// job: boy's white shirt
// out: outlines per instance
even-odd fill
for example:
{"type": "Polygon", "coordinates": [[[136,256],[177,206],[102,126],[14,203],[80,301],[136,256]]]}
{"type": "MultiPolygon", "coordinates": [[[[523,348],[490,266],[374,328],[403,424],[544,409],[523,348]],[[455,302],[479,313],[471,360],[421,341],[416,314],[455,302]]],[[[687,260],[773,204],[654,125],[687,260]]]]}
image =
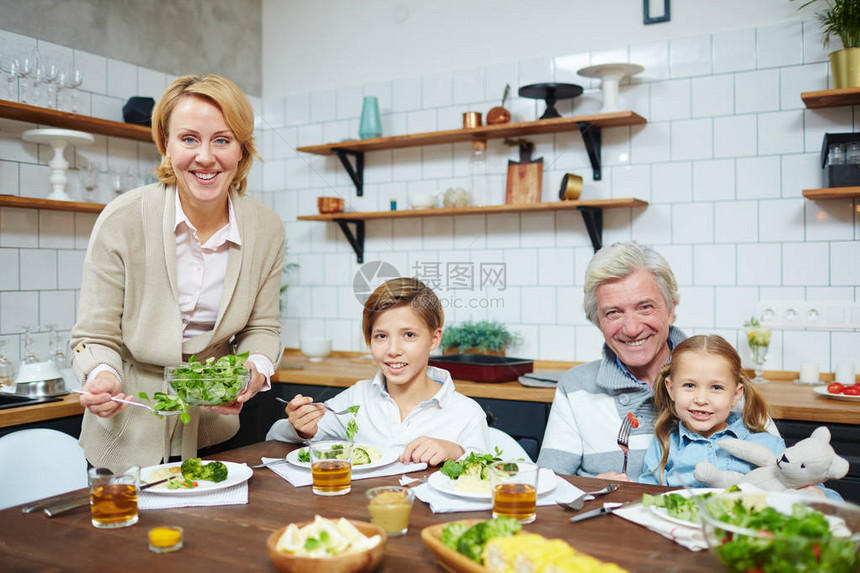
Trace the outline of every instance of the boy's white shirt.
{"type": "MultiPolygon", "coordinates": [[[[485,413],[477,402],[457,392],[448,371],[434,367],[427,367],[427,376],[441,387],[431,399],[420,403],[401,421],[398,406],[386,390],[382,373],[378,371],[373,380],[362,380],[325,402],[335,410],[342,410],[354,405],[360,406],[356,421],[358,429],[353,442],[384,447],[402,448],[418,437],[424,436],[451,441],[460,445],[467,453],[471,451],[486,453],[490,451],[489,433],[485,413]]],[[[346,428],[353,415],[337,416],[327,410],[318,424],[318,430],[312,441],[328,439],[346,439],[346,428]]],[[[289,442],[305,442],[285,417],[275,422],[266,435],[266,440],[277,440],[289,442]]]]}

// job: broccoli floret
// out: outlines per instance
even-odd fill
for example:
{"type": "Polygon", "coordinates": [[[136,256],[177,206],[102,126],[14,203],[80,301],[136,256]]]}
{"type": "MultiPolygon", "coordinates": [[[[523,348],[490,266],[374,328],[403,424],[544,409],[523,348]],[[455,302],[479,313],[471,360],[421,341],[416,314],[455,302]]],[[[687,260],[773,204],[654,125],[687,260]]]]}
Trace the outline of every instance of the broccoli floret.
{"type": "Polygon", "coordinates": [[[180,468],[183,476],[188,479],[195,480],[203,480],[215,482],[220,482],[225,480],[228,475],[227,467],[221,462],[211,462],[204,465],[199,458],[192,458],[183,461],[180,468]]]}
{"type": "Polygon", "coordinates": [[[460,537],[469,527],[463,522],[452,522],[444,527],[441,536],[441,542],[452,549],[457,551],[457,542],[460,537]]]}
{"type": "Polygon", "coordinates": [[[494,537],[508,536],[512,535],[521,529],[521,526],[517,520],[511,518],[499,517],[494,519],[481,522],[471,527],[458,538],[457,543],[457,548],[458,552],[481,564],[481,558],[484,547],[488,540],[494,537]]]}
{"type": "Polygon", "coordinates": [[[183,461],[180,468],[182,475],[189,479],[198,479],[202,471],[203,465],[200,458],[191,458],[183,461]]]}
{"type": "Polygon", "coordinates": [[[204,466],[204,470],[208,470],[207,475],[202,477],[202,479],[214,482],[220,482],[226,480],[228,476],[228,468],[221,462],[215,461],[209,463],[204,466]]]}

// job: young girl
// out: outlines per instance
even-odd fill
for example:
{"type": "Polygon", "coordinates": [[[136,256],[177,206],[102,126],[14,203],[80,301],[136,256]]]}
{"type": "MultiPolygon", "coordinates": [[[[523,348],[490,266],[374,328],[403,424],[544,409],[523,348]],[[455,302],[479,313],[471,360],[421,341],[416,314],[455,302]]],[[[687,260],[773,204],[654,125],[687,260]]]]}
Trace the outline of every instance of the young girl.
{"type": "Polygon", "coordinates": [[[701,487],[706,485],[696,481],[693,475],[696,464],[708,460],[720,469],[748,473],[754,466],[723,451],[717,444],[721,438],[732,437],[762,444],[777,455],[786,448],[783,439],[766,431],[768,412],[764,401],[743,371],[738,353],[725,339],[716,335],[699,335],[688,338],[675,347],[670,364],[664,366],[654,385],[654,399],[658,414],[655,424],[655,437],[645,455],[640,482],[663,485],[701,487]],[[733,410],[743,395],[744,400],[741,414],[733,410]]]}
{"type": "MultiPolygon", "coordinates": [[[[373,380],[359,381],[327,402],[334,410],[342,410],[354,405],[360,406],[356,419],[358,429],[354,437],[356,443],[403,448],[400,462],[424,462],[433,465],[461,457],[467,450],[489,452],[489,434],[484,411],[475,401],[456,392],[450,374],[445,370],[428,366],[430,352],[438,347],[442,334],[443,312],[436,294],[420,281],[412,278],[397,278],[380,285],[367,300],[363,313],[363,333],[379,370],[373,380]]],[[[352,415],[336,416],[308,397],[297,394],[285,408],[287,419],[276,421],[265,438],[293,442],[328,439],[347,439],[346,427],[352,415]]]]}

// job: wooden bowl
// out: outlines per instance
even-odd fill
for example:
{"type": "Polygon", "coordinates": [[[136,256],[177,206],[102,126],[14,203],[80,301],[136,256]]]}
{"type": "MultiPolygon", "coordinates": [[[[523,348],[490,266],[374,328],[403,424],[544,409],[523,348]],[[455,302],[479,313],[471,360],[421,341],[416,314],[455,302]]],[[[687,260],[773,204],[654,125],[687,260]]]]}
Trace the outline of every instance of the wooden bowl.
{"type": "Polygon", "coordinates": [[[342,198],[334,197],[318,197],[318,209],[321,214],[334,213],[338,213],[344,211],[344,201],[342,198]]]}
{"type": "MultiPolygon", "coordinates": [[[[384,531],[379,527],[365,521],[349,520],[353,525],[366,536],[381,535],[382,541],[374,547],[362,552],[327,558],[312,558],[293,555],[276,550],[277,543],[287,526],[281,528],[269,536],[267,540],[267,547],[270,559],[277,570],[284,573],[363,573],[375,570],[381,562],[387,537],[384,531]]],[[[312,522],[309,521],[295,524],[300,528],[312,522]]]]}

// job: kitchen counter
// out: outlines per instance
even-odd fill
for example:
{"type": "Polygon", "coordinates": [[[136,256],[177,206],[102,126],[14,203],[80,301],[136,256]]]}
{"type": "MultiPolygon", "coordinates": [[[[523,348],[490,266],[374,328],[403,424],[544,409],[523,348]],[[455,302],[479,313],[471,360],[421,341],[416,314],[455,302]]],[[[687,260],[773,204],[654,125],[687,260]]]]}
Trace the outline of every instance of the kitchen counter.
{"type": "Polygon", "coordinates": [[[11,408],[0,410],[0,428],[15,426],[73,416],[79,416],[83,414],[84,408],[80,405],[78,394],[70,394],[62,397],[62,401],[11,408]]]}
{"type": "MultiPolygon", "coordinates": [[[[764,395],[775,419],[828,423],[860,425],[860,402],[851,402],[831,399],[815,394],[810,386],[801,386],[792,382],[797,376],[796,372],[765,372],[765,376],[773,382],[755,387],[764,395]]],[[[348,387],[357,380],[371,378],[376,370],[372,361],[347,353],[338,353],[320,362],[311,362],[302,355],[290,352],[285,355],[278,370],[273,377],[273,382],[335,387],[348,387]]],[[[555,390],[551,388],[531,388],[523,386],[518,382],[484,383],[461,380],[454,380],[458,391],[470,397],[529,402],[551,403],[555,390]]],[[[84,413],[77,396],[72,393],[59,402],[0,410],[0,428],[78,415],[84,413]]],[[[535,371],[563,370],[576,365],[572,362],[535,361],[535,371]]]]}
{"type": "MultiPolygon", "coordinates": [[[[797,372],[765,372],[766,377],[773,381],[768,384],[757,385],[756,389],[763,395],[775,419],[828,423],[860,425],[860,402],[851,402],[827,398],[814,393],[811,386],[803,386],[792,383],[797,377],[797,372]]],[[[286,355],[272,380],[277,382],[335,387],[348,387],[357,380],[371,378],[377,371],[372,361],[346,355],[338,355],[327,358],[320,362],[312,362],[300,355],[286,355]]],[[[460,393],[475,398],[488,398],[519,401],[551,403],[555,392],[553,388],[532,388],[523,386],[518,382],[484,383],[461,380],[454,380],[455,386],[460,393]]],[[[579,363],[549,362],[535,361],[535,371],[563,370],[574,366],[579,363]]]]}

